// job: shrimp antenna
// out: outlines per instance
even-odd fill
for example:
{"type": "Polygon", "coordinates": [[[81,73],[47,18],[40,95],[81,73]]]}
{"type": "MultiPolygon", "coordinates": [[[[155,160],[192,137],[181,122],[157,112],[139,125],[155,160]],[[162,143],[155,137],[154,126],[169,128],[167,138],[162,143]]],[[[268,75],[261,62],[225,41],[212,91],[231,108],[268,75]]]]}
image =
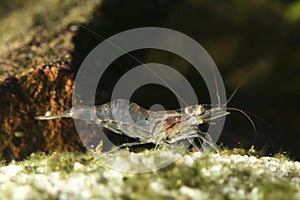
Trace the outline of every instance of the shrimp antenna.
{"type": "Polygon", "coordinates": [[[252,69],[248,71],[242,81],[240,81],[238,85],[233,91],[230,95],[228,99],[227,100],[225,105],[229,105],[228,104],[234,97],[239,89],[245,82],[249,77],[252,71],[253,71],[252,69]]]}
{"type": "MultiPolygon", "coordinates": [[[[254,143],[256,140],[258,134],[257,133],[257,129],[254,122],[250,116],[246,113],[247,112],[240,109],[231,107],[228,107],[225,109],[230,110],[237,111],[244,115],[249,121],[250,122],[252,127],[253,127],[254,133],[254,138],[252,143],[254,143]]],[[[240,81],[240,83],[238,85],[231,94],[227,100],[225,105],[227,106],[237,93],[237,92],[239,89],[245,82],[249,77],[251,73],[252,70],[249,70],[246,74],[242,81],[240,81]]]]}
{"type": "MultiPolygon", "coordinates": [[[[218,107],[221,107],[221,102],[219,92],[218,84],[215,71],[214,66],[216,66],[212,64],[214,63],[212,59],[212,58],[209,57],[209,61],[211,64],[211,66],[213,73],[214,80],[216,89],[216,94],[218,103],[218,107]]],[[[225,105],[227,105],[226,103],[225,105]]]]}
{"type": "MultiPolygon", "coordinates": [[[[254,130],[255,135],[254,139],[252,143],[254,143],[256,141],[257,135],[257,129],[254,122],[248,114],[244,111],[240,109],[231,107],[226,107],[226,110],[231,110],[240,112],[242,114],[248,119],[252,126],[254,130]]],[[[247,79],[248,78],[251,71],[248,71],[245,77],[238,85],[231,94],[227,100],[225,104],[221,105],[223,106],[227,106],[232,99],[233,99],[236,94],[238,90],[247,79]]],[[[216,76],[214,68],[213,69],[213,75],[214,75],[216,91],[218,100],[218,106],[221,107],[220,97],[219,94],[219,90],[218,88],[216,76]]]]}
{"type": "Polygon", "coordinates": [[[257,129],[254,122],[251,118],[251,117],[246,113],[247,112],[240,109],[231,107],[227,107],[226,110],[231,110],[239,112],[242,114],[248,119],[252,126],[254,130],[255,136],[254,134],[254,139],[252,143],[253,143],[253,145],[256,140],[258,134],[257,133],[257,129]]]}
{"type": "MultiPolygon", "coordinates": [[[[92,29],[85,25],[81,24],[77,22],[75,22],[77,25],[88,31],[89,31],[98,37],[102,39],[107,41],[110,44],[123,52],[130,57],[143,66],[147,69],[153,74],[166,86],[187,106],[188,105],[186,101],[170,86],[167,82],[160,77],[161,76],[146,65],[148,64],[143,63],[143,62],[134,56],[130,53],[125,50],[121,47],[116,44],[107,38],[106,38],[100,34],[92,30],[92,29]]],[[[68,17],[66,17],[68,20],[72,22],[72,19],[68,17]]]]}

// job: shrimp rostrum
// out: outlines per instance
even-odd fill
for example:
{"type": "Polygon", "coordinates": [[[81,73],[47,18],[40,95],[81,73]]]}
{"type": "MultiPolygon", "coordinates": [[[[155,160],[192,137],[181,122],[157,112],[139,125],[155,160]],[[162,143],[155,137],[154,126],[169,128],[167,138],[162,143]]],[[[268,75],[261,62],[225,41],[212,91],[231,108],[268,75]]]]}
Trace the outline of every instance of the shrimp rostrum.
{"type": "Polygon", "coordinates": [[[224,116],[230,113],[218,107],[206,109],[204,105],[194,105],[176,110],[157,111],[153,111],[143,108],[137,104],[124,99],[117,99],[108,103],[96,106],[78,106],[73,107],[69,110],[57,115],[51,116],[38,116],[34,119],[43,120],[54,119],[63,117],[83,120],[90,123],[94,123],[104,128],[106,128],[118,134],[127,136],[135,139],[139,142],[124,144],[122,146],[138,145],[140,144],[153,143],[157,149],[163,145],[175,145],[181,141],[189,141],[191,145],[198,149],[203,148],[202,144],[209,145],[214,148],[215,148],[214,144],[207,133],[200,130],[199,125],[204,124],[208,124],[213,120],[224,116]],[[201,141],[201,147],[193,141],[196,140],[201,141]]]}

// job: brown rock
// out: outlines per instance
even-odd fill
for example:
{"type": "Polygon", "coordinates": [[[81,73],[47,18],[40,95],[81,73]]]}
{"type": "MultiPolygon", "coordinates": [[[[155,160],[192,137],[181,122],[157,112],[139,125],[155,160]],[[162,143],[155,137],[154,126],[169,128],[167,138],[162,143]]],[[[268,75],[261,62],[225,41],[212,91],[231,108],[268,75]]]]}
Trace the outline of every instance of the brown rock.
{"type": "Polygon", "coordinates": [[[80,140],[75,129],[73,121],[68,119],[61,119],[49,121],[38,121],[33,118],[38,115],[44,115],[46,111],[50,111],[55,114],[63,111],[71,107],[72,92],[74,79],[74,74],[70,69],[70,64],[73,58],[71,54],[74,49],[72,39],[78,28],[77,24],[86,22],[95,7],[99,2],[95,0],[82,2],[79,0],[74,1],[72,0],[63,2],[56,0],[39,3],[38,1],[34,0],[24,3],[1,18],[0,39],[0,142],[0,151],[3,157],[8,161],[13,159],[20,160],[36,150],[48,152],[55,151],[81,151],[85,149],[80,140]]]}

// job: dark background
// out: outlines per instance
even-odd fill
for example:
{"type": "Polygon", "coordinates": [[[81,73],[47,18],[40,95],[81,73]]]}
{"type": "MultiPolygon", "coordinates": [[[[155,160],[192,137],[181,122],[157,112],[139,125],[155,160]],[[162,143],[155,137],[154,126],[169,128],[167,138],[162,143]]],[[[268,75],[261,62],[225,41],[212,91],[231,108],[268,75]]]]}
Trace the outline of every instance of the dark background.
{"type": "MultiPolygon", "coordinates": [[[[87,24],[83,24],[74,39],[75,49],[73,55],[76,59],[72,62],[72,69],[75,73],[90,50],[104,39],[122,31],[137,27],[154,26],[169,28],[179,31],[193,38],[207,50],[219,68],[225,84],[228,97],[240,83],[242,83],[237,93],[228,106],[242,109],[250,112],[257,129],[257,136],[249,121],[238,112],[234,112],[227,117],[225,127],[219,142],[231,147],[249,147],[253,144],[257,149],[264,148],[270,153],[281,151],[288,152],[293,158],[300,159],[299,135],[300,87],[300,1],[248,0],[243,1],[237,0],[226,1],[196,0],[154,0],[150,1],[142,0],[104,0],[94,13],[91,21],[87,24]],[[92,33],[89,29],[97,33],[92,33]]],[[[210,101],[207,92],[200,75],[195,74],[192,67],[183,59],[164,51],[154,50],[141,50],[130,53],[144,63],[151,62],[157,62],[172,66],[181,72],[192,84],[201,102],[206,103],[210,101]]],[[[128,55],[124,55],[113,63],[101,79],[95,101],[100,104],[108,102],[115,83],[126,71],[139,64],[128,55]]],[[[174,95],[168,89],[155,85],[146,85],[135,92],[131,100],[147,108],[154,104],[161,104],[168,109],[178,108],[178,103],[174,95]]],[[[5,3],[5,8],[10,6],[5,3]]]]}

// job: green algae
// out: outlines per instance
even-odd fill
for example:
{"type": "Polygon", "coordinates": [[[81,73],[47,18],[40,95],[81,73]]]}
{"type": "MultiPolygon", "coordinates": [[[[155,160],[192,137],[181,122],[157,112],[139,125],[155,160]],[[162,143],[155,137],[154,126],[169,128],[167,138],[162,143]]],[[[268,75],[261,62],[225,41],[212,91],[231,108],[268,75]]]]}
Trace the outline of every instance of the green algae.
{"type": "Polygon", "coordinates": [[[46,153],[41,152],[37,152],[30,155],[27,159],[22,162],[21,162],[28,174],[29,173],[43,173],[60,172],[69,173],[73,171],[75,162],[83,164],[81,165],[86,165],[92,159],[91,155],[84,153],[77,153],[79,152],[72,153],[68,152],[62,153],[57,153],[55,152],[49,155],[44,154],[46,153]]]}
{"type": "Polygon", "coordinates": [[[199,152],[188,152],[176,161],[167,167],[153,172],[143,173],[139,173],[121,172],[107,167],[102,159],[95,159],[91,153],[53,153],[49,155],[42,153],[34,153],[25,160],[21,162],[14,162],[6,166],[1,166],[0,171],[1,175],[0,198],[3,199],[10,197],[19,190],[29,191],[27,195],[36,199],[100,199],[102,198],[111,199],[199,199],[299,199],[300,191],[300,163],[286,159],[281,159],[263,156],[259,157],[238,154],[236,149],[232,151],[226,149],[226,153],[209,153],[206,157],[201,157],[199,152]],[[12,172],[8,170],[9,166],[15,170],[12,172]],[[9,175],[9,179],[2,178],[9,175]]]}

